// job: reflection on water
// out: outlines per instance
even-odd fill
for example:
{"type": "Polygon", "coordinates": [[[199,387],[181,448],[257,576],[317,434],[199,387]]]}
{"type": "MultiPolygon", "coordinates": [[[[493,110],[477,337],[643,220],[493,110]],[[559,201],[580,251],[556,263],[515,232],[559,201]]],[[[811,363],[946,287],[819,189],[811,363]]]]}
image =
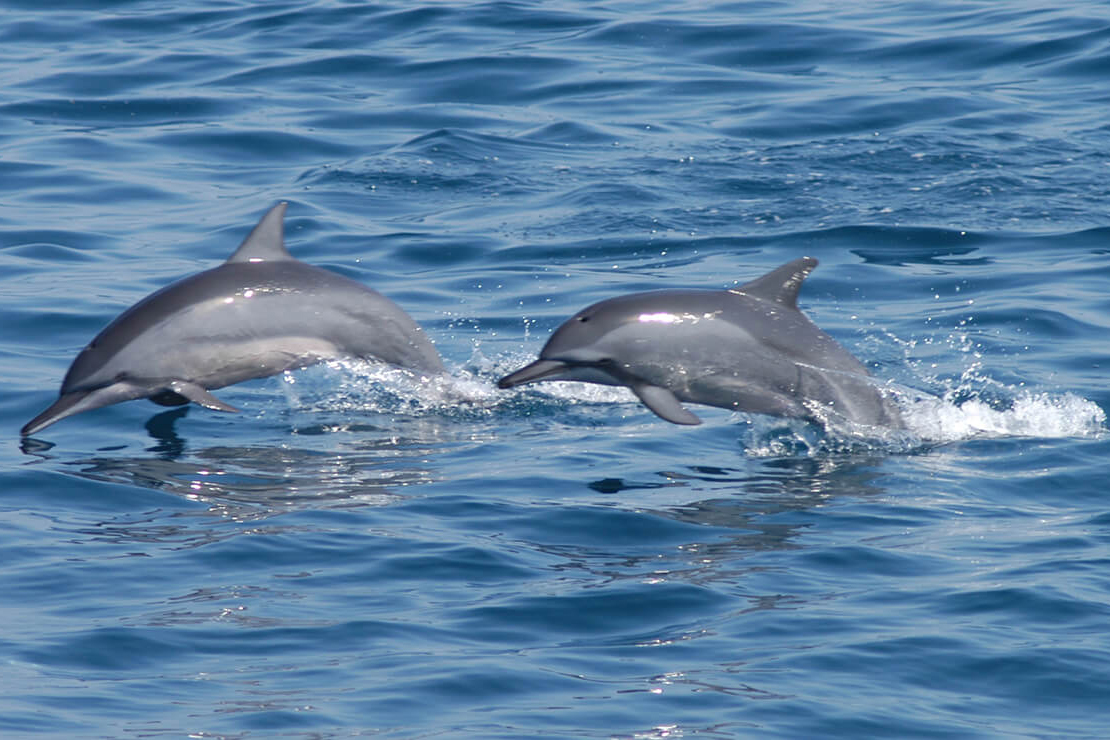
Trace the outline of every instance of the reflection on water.
{"type": "MultiPolygon", "coordinates": [[[[23,452],[53,463],[60,472],[86,480],[128,485],[172,494],[204,506],[125,512],[106,519],[65,523],[60,528],[97,542],[152,543],[176,549],[196,547],[247,533],[269,532],[307,525],[295,519],[265,522],[287,512],[386,506],[403,500],[417,486],[468,479],[451,466],[465,465],[473,480],[473,452],[491,463],[480,474],[497,502],[488,510],[504,512],[505,500],[498,490],[510,491],[508,506],[527,530],[513,537],[538,552],[556,556],[568,567],[612,579],[644,578],[702,583],[737,577],[753,567],[747,560],[758,553],[799,548],[798,537],[809,524],[802,513],[822,506],[835,497],[880,494],[877,468],[886,457],[874,453],[754,458],[745,453],[753,440],[796,438],[773,425],[741,438],[734,468],[698,465],[651,471],[650,466],[584,483],[594,492],[585,510],[565,506],[541,521],[531,521],[532,492],[519,488],[517,466],[499,470],[496,454],[513,461],[518,453],[489,425],[434,416],[390,417],[392,427],[344,423],[341,432],[311,416],[310,423],[254,443],[199,446],[177,428],[190,409],[184,406],[152,416],[144,426],[153,443],[140,452],[101,449],[95,455],[69,459],[53,454],[50,444],[25,439],[23,452]],[[646,527],[645,536],[614,560],[608,533],[624,526],[646,527]],[[656,541],[650,533],[652,518],[698,527],[677,529],[683,539],[656,541]],[[604,509],[616,516],[608,522],[604,509]]],[[[496,535],[508,534],[506,519],[491,512],[489,520],[476,523],[476,530],[496,535]]],[[[450,519],[466,496],[462,493],[434,509],[433,518],[450,519]]],[[[735,439],[736,427],[725,426],[721,435],[735,439]]],[[[779,600],[769,597],[763,608],[772,608],[779,600]]],[[[402,518],[419,515],[407,509],[402,518]]]]}
{"type": "MultiPolygon", "coordinates": [[[[699,466],[655,472],[642,479],[603,478],[587,485],[602,494],[617,496],[631,491],[638,502],[635,511],[706,528],[706,537],[644,552],[642,558],[622,557],[619,578],[646,578],[702,583],[727,579],[737,580],[757,566],[744,561],[763,552],[804,548],[796,541],[811,523],[805,513],[825,506],[837,498],[880,496],[885,490],[878,482],[883,456],[846,456],[821,458],[803,457],[752,461],[748,468],[729,469],[709,466],[699,466]]],[[[616,577],[612,561],[600,567],[598,561],[605,562],[604,553],[584,549],[575,554],[558,547],[559,552],[593,573],[616,577]]],[[[754,608],[774,608],[781,601],[777,596],[754,596],[754,608]]]]}
{"type": "Polygon", "coordinates": [[[95,480],[130,484],[174,493],[191,499],[206,501],[215,509],[239,519],[252,510],[259,516],[269,516],[284,510],[309,506],[381,505],[390,502],[397,495],[390,490],[431,481],[430,473],[422,464],[424,457],[417,450],[412,464],[398,467],[396,457],[390,457],[388,467],[376,458],[373,449],[356,452],[329,453],[288,447],[250,447],[220,446],[195,451],[183,460],[143,457],[96,457],[65,463],[78,469],[73,474],[95,480]]]}
{"type": "MultiPolygon", "coordinates": [[[[324,435],[324,430],[313,428],[299,429],[279,444],[205,446],[197,449],[176,431],[176,422],[188,413],[188,406],[154,415],[144,426],[155,442],[140,455],[100,455],[60,461],[59,471],[85,479],[130,485],[167,492],[207,504],[210,513],[240,521],[258,520],[295,509],[386,505],[398,499],[405,488],[425,484],[436,478],[431,460],[443,450],[460,444],[449,440],[408,437],[369,426],[358,428],[356,435],[324,435]],[[327,442],[312,448],[313,441],[327,442]],[[305,444],[294,446],[296,440],[304,440],[305,444]]],[[[54,459],[51,444],[26,438],[23,442],[23,453],[46,460],[54,459]]],[[[141,522],[128,522],[132,535],[146,541],[148,535],[134,533],[141,522]]]]}
{"type": "Polygon", "coordinates": [[[162,459],[171,460],[179,458],[185,451],[185,442],[177,433],[175,427],[176,422],[187,414],[191,407],[186,405],[181,407],[155,415],[148,420],[144,426],[147,431],[158,443],[147,450],[158,454],[162,459]]]}

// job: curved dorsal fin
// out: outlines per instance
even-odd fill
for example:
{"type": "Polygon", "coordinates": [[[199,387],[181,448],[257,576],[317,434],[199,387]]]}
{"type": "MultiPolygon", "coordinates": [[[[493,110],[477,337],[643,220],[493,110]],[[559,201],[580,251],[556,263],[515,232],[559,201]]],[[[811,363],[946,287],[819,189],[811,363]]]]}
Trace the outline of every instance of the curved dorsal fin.
{"type": "Polygon", "coordinates": [[[811,257],[803,257],[784,264],[767,274],[738,287],[729,290],[729,292],[748,295],[758,298],[775,302],[796,310],[798,294],[803,281],[818,264],[818,260],[811,257]]]}
{"type": "Polygon", "coordinates": [[[294,259],[284,246],[283,231],[283,219],[288,204],[281,201],[267,212],[242,243],[226,262],[233,263],[273,261],[294,259]]]}

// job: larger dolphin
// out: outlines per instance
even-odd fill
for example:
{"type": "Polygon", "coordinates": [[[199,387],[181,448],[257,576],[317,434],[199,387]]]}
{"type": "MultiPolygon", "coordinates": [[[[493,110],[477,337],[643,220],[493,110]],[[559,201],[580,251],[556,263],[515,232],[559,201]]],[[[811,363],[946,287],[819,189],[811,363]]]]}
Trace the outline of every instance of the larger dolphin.
{"type": "Polygon", "coordinates": [[[748,412],[809,419],[825,423],[838,417],[857,424],[902,426],[899,411],[876,386],[867,369],[831,337],[814,325],[797,307],[798,290],[818,261],[807,256],[786,264],[757,279],[731,290],[666,290],[631,294],[599,302],[579,312],[556,330],[542,350],[538,360],[498,381],[501,389],[544,380],[570,380],[629,387],[648,408],[663,419],[678,424],[698,424],[702,421],[680,403],[684,401],[748,412]]]}
{"type": "Polygon", "coordinates": [[[184,278],[148,296],[118,316],[79,353],[63,380],[58,400],[22,428],[22,435],[31,435],[70,415],[141,397],[163,405],[182,405],[191,401],[214,410],[238,411],[208,391],[247,380],[267,376],[331,359],[351,357],[383,361],[426,375],[445,371],[439,355],[418,325],[393,301],[351,279],[294,259],[284,247],[283,220],[287,204],[283,202],[271,208],[227,261],[218,267],[184,278]]]}

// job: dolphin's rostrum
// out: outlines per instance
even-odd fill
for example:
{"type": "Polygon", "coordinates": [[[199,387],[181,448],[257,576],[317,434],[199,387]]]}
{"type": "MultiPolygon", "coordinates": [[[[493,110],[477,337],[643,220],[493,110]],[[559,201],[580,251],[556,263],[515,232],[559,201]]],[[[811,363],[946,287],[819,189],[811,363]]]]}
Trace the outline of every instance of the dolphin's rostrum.
{"type": "Polygon", "coordinates": [[[544,380],[570,380],[629,387],[644,405],[663,419],[678,424],[698,424],[702,421],[682,405],[683,401],[775,416],[804,418],[824,423],[840,418],[859,424],[901,427],[899,410],[878,388],[865,367],[837,342],[811,322],[796,306],[800,285],[819,262],[803,256],[755,280],[730,290],[667,290],[630,294],[599,302],[579,312],[555,331],[535,362],[499,380],[501,389],[544,380]]]}
{"type": "Polygon", "coordinates": [[[287,203],[273,206],[224,265],[180,280],[148,296],[117,317],[78,354],[63,381],[58,400],[22,428],[22,435],[31,435],[67,416],[127,400],[146,398],[163,405],[182,405],[191,401],[220,411],[238,411],[208,391],[254,378],[264,377],[331,359],[350,357],[381,361],[429,375],[445,372],[441,359],[421,328],[393,301],[349,278],[293,259],[283,244],[283,220],[287,203]]]}

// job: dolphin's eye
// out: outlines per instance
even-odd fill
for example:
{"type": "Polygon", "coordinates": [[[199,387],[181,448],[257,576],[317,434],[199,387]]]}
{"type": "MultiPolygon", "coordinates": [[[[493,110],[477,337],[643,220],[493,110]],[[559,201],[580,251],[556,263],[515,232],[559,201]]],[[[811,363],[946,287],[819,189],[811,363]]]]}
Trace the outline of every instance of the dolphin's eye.
{"type": "Polygon", "coordinates": [[[586,323],[589,319],[591,317],[583,315],[585,316],[581,316],[577,319],[582,323],[586,323]]]}

